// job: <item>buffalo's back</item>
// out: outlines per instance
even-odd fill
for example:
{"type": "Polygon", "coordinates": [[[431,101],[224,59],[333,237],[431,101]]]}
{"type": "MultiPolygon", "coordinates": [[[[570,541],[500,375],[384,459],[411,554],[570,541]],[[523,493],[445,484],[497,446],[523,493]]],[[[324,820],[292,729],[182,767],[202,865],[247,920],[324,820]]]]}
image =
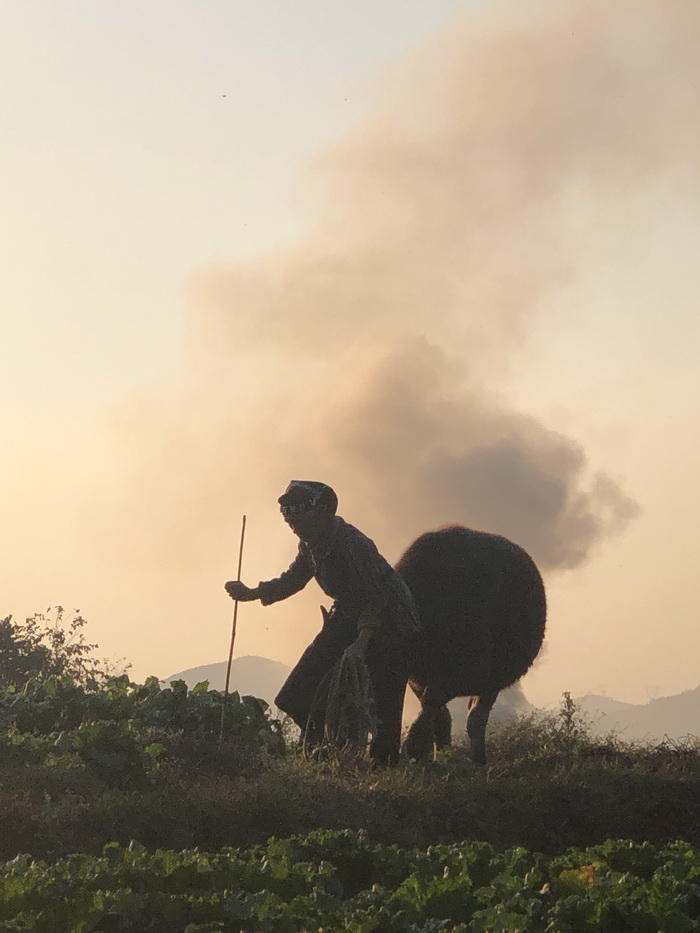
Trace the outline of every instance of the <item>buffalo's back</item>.
{"type": "Polygon", "coordinates": [[[456,525],[423,534],[410,545],[396,566],[413,594],[420,616],[422,631],[412,666],[411,683],[420,686],[438,686],[451,696],[474,695],[508,686],[528,670],[541,647],[545,629],[546,603],[543,581],[535,563],[525,550],[504,537],[456,525]]]}

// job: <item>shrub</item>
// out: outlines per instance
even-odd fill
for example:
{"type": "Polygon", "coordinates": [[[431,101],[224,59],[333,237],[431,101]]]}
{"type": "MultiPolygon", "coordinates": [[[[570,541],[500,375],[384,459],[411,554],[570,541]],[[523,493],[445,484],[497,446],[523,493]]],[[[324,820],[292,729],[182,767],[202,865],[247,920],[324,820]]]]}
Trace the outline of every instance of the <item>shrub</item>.
{"type": "Polygon", "coordinates": [[[87,623],[77,609],[69,617],[61,605],[47,610],[46,614],[38,613],[22,622],[15,622],[11,615],[0,620],[0,686],[22,687],[33,679],[43,679],[54,676],[68,676],[76,682],[91,689],[99,689],[114,672],[114,665],[107,661],[96,659],[93,653],[98,646],[87,642],[82,630],[87,623]]]}

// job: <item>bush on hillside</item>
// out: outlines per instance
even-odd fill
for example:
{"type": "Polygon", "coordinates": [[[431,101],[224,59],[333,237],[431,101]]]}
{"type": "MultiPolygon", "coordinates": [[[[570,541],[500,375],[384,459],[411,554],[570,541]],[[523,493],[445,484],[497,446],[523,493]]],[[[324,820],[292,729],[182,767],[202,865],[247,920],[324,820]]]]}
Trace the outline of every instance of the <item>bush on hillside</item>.
{"type": "Polygon", "coordinates": [[[87,623],[77,609],[68,615],[62,606],[47,609],[47,613],[38,613],[22,621],[15,621],[11,615],[0,620],[0,686],[22,687],[32,680],[41,680],[56,676],[68,676],[76,682],[92,690],[100,689],[115,672],[114,667],[109,661],[96,659],[94,653],[98,646],[86,641],[83,629],[87,623]]]}

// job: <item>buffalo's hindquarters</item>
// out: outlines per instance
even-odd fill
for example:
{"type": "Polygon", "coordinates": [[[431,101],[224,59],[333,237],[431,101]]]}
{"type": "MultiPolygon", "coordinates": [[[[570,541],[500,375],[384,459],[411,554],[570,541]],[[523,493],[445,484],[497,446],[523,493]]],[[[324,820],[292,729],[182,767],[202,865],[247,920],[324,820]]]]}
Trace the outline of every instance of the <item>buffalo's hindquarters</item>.
{"type": "Polygon", "coordinates": [[[455,697],[472,696],[467,726],[474,762],[485,762],[485,732],[490,712],[499,692],[514,683],[528,671],[543,644],[546,615],[546,599],[541,575],[527,552],[504,537],[455,525],[421,535],[407,550],[395,566],[412,592],[421,622],[420,647],[412,659],[408,682],[421,703],[421,713],[410,729],[403,749],[411,758],[431,759],[434,747],[449,744],[450,720],[446,704],[455,697]]]}

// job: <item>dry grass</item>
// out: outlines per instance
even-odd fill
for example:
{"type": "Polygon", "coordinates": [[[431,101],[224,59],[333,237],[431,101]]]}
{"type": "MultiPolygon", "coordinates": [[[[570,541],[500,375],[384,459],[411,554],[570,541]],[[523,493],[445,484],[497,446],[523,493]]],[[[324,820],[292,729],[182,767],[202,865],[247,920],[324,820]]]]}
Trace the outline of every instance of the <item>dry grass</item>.
{"type": "Polygon", "coordinates": [[[217,848],[224,845],[243,846],[322,828],[367,830],[372,839],[409,848],[465,839],[483,840],[503,848],[519,844],[548,854],[617,837],[663,843],[679,838],[700,845],[700,748],[697,741],[649,746],[624,744],[612,736],[602,742],[591,739],[583,727],[573,728],[559,717],[536,717],[491,729],[488,766],[473,766],[466,748],[458,745],[427,766],[405,761],[394,769],[379,768],[353,754],[333,753],[318,761],[307,760],[294,749],[281,758],[243,755],[239,768],[232,748],[220,762],[212,749],[179,749],[180,757],[162,762],[153,770],[145,788],[108,787],[74,756],[51,757],[42,763],[15,755],[0,759],[0,806],[4,814],[0,858],[11,858],[18,852],[51,857],[75,851],[98,852],[106,842],[138,840],[149,848],[217,848]]]}

